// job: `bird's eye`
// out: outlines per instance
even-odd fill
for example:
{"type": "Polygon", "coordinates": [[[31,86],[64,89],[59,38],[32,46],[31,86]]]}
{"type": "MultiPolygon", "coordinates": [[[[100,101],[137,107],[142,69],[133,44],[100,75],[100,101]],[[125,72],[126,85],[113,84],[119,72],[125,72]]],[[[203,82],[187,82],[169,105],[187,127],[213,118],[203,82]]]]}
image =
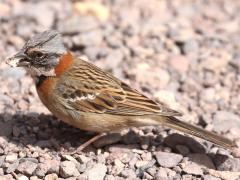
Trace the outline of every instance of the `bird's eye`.
{"type": "Polygon", "coordinates": [[[38,58],[42,58],[44,55],[45,54],[39,51],[33,51],[32,54],[33,57],[38,58]]]}
{"type": "Polygon", "coordinates": [[[44,53],[38,50],[34,49],[28,49],[26,52],[27,55],[31,58],[38,58],[39,59],[44,57],[44,53]]]}

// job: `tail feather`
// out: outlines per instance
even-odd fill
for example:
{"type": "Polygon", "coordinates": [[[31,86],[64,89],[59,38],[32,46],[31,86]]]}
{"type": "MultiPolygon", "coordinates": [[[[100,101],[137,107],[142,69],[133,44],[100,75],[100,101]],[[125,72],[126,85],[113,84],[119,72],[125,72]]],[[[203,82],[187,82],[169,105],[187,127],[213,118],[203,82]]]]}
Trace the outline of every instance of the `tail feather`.
{"type": "Polygon", "coordinates": [[[182,121],[174,117],[168,117],[162,118],[164,117],[155,118],[155,120],[156,120],[162,124],[170,128],[181,131],[181,132],[189,134],[200,138],[211,142],[219,146],[229,149],[231,149],[238,146],[234,143],[234,142],[215,133],[208,131],[182,121]]]}

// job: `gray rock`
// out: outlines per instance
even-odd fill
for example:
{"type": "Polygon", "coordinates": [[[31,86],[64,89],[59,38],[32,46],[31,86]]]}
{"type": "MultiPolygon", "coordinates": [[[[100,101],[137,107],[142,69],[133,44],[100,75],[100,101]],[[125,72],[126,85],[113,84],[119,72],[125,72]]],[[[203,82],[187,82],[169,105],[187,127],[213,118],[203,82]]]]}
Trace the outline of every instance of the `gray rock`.
{"type": "MultiPolygon", "coordinates": [[[[4,149],[5,149],[6,145],[7,147],[8,141],[7,137],[1,136],[0,137],[0,147],[4,149]]],[[[1,124],[1,123],[0,122],[0,124],[1,124]]]]}
{"type": "MultiPolygon", "coordinates": [[[[151,70],[148,68],[146,68],[143,66],[138,65],[136,71],[136,80],[140,82],[139,83],[143,84],[147,84],[153,86],[153,88],[160,88],[158,87],[164,88],[167,86],[170,80],[170,75],[168,71],[160,68],[158,67],[151,68],[151,70]]],[[[172,92],[168,92],[169,95],[172,92]]]]}
{"type": "Polygon", "coordinates": [[[224,155],[218,155],[220,154],[216,155],[213,159],[216,166],[217,170],[224,171],[234,171],[239,172],[240,170],[240,159],[238,158],[230,158],[224,155]]]}
{"type": "Polygon", "coordinates": [[[1,102],[6,105],[10,105],[10,106],[14,104],[14,100],[8,96],[3,94],[0,94],[0,102],[1,102]]]}
{"type": "Polygon", "coordinates": [[[22,5],[24,6],[17,6],[14,8],[12,9],[14,10],[13,12],[14,14],[19,16],[20,15],[25,17],[26,18],[31,18],[37,21],[43,28],[47,29],[51,27],[54,21],[54,18],[55,12],[52,6],[51,2],[47,2],[42,1],[44,2],[30,3],[26,3],[22,5]]]}
{"type": "Polygon", "coordinates": [[[0,179],[3,180],[13,180],[14,179],[12,175],[11,174],[7,174],[7,175],[0,176],[0,179]]]}
{"type": "Polygon", "coordinates": [[[28,27],[27,25],[26,27],[24,22],[19,23],[16,29],[16,33],[20,36],[22,37],[26,37],[29,38],[29,36],[33,34],[33,30],[36,28],[36,24],[32,21],[29,21],[28,27]]]}
{"type": "Polygon", "coordinates": [[[3,155],[4,153],[4,149],[0,147],[0,155],[3,155]]]}
{"type": "Polygon", "coordinates": [[[60,175],[64,178],[68,178],[74,176],[79,176],[80,174],[77,169],[75,163],[74,163],[70,161],[63,161],[62,163],[61,161],[60,168],[60,175]]]}
{"type": "Polygon", "coordinates": [[[200,166],[201,166],[211,169],[215,169],[215,166],[212,161],[210,157],[205,154],[193,153],[188,155],[189,161],[195,162],[196,163],[200,166]]]}
{"type": "Polygon", "coordinates": [[[93,46],[89,46],[84,49],[84,54],[86,54],[86,55],[90,60],[94,61],[98,59],[98,58],[102,58],[106,56],[108,54],[108,50],[107,48],[99,47],[95,45],[93,46]]]}
{"type": "Polygon", "coordinates": [[[39,161],[35,158],[25,157],[27,158],[21,158],[19,161],[20,163],[28,161],[32,162],[37,164],[38,162],[39,161]]]}
{"type": "Polygon", "coordinates": [[[18,156],[16,153],[14,153],[6,155],[5,162],[9,163],[13,163],[17,160],[18,156]]]}
{"type": "Polygon", "coordinates": [[[95,164],[92,168],[87,170],[85,173],[87,174],[88,180],[103,180],[106,174],[107,170],[107,169],[106,165],[102,164],[95,164]]]}
{"type": "Polygon", "coordinates": [[[103,38],[101,31],[97,30],[93,30],[95,31],[90,31],[77,35],[73,37],[73,42],[74,46],[79,47],[95,46],[98,45],[102,42],[103,38]]]}
{"type": "Polygon", "coordinates": [[[62,158],[65,160],[71,161],[71,162],[75,163],[75,165],[80,163],[72,156],[70,155],[62,155],[62,158]]]}
{"type": "Polygon", "coordinates": [[[113,34],[112,36],[108,36],[106,37],[106,41],[108,44],[108,46],[114,49],[120,48],[123,44],[122,39],[118,37],[118,36],[113,34]]]}
{"type": "Polygon", "coordinates": [[[97,21],[97,20],[92,17],[88,16],[84,16],[80,15],[81,16],[73,16],[66,20],[61,22],[58,26],[59,26],[59,30],[64,34],[73,34],[87,32],[91,30],[96,29],[99,25],[97,21]]]}
{"type": "Polygon", "coordinates": [[[124,56],[122,51],[120,50],[113,50],[107,55],[106,59],[106,63],[107,67],[113,69],[118,67],[119,65],[123,60],[124,56]]]}
{"type": "Polygon", "coordinates": [[[18,175],[18,180],[29,180],[29,178],[27,176],[23,175],[18,175]]]}
{"type": "Polygon", "coordinates": [[[77,166],[76,166],[79,172],[81,173],[85,172],[87,168],[86,164],[77,164],[77,166]]]}
{"type": "Polygon", "coordinates": [[[175,151],[176,149],[176,145],[183,145],[189,148],[192,152],[199,153],[205,153],[205,149],[203,145],[202,145],[198,142],[192,138],[190,137],[185,136],[180,134],[175,133],[173,134],[172,134],[168,136],[164,139],[164,143],[168,146],[174,149],[175,151]]]}
{"type": "Polygon", "coordinates": [[[200,166],[197,164],[193,162],[187,161],[184,162],[180,164],[180,165],[182,169],[182,171],[188,174],[197,175],[203,175],[203,171],[201,167],[202,166],[200,166]]]}
{"type": "Polygon", "coordinates": [[[192,175],[188,174],[186,174],[182,176],[181,180],[190,180],[194,179],[192,175]]]}
{"type": "Polygon", "coordinates": [[[42,178],[43,176],[44,178],[48,170],[48,165],[44,163],[39,163],[35,171],[35,173],[37,176],[42,178]]]}
{"type": "Polygon", "coordinates": [[[21,173],[25,175],[29,175],[28,176],[33,174],[33,173],[37,167],[37,164],[33,162],[29,161],[25,161],[21,163],[20,163],[18,167],[17,166],[17,170],[21,173]]]}
{"type": "Polygon", "coordinates": [[[154,176],[156,174],[157,170],[157,168],[155,167],[151,167],[146,170],[151,176],[154,176]]]}
{"type": "Polygon", "coordinates": [[[120,174],[123,178],[136,179],[137,176],[136,175],[135,171],[132,169],[124,169],[120,174]]]}
{"type": "Polygon", "coordinates": [[[19,161],[15,161],[15,162],[9,165],[6,170],[6,173],[10,174],[11,173],[15,171],[19,164],[19,161]]]}
{"type": "Polygon", "coordinates": [[[163,168],[161,167],[157,170],[159,171],[155,174],[154,179],[159,180],[164,180],[173,179],[174,176],[175,178],[176,172],[168,168],[163,168]]]}
{"type": "Polygon", "coordinates": [[[165,152],[157,152],[156,154],[156,158],[158,163],[160,166],[170,168],[175,166],[179,164],[178,163],[183,159],[183,156],[178,154],[165,152]]]}
{"type": "Polygon", "coordinates": [[[44,180],[57,180],[58,179],[58,175],[53,173],[54,174],[49,174],[45,176],[44,180]]]}
{"type": "Polygon", "coordinates": [[[0,156],[0,166],[1,168],[3,164],[6,156],[2,155],[4,156],[0,156]]]}
{"type": "Polygon", "coordinates": [[[202,90],[200,94],[202,100],[203,100],[207,102],[214,102],[216,94],[215,89],[213,88],[206,88],[202,90]]]}
{"type": "Polygon", "coordinates": [[[188,70],[190,66],[190,62],[189,59],[184,56],[175,56],[171,57],[169,61],[170,61],[170,64],[172,68],[176,70],[180,73],[183,74],[181,73],[186,73],[188,70]]]}
{"type": "Polygon", "coordinates": [[[0,72],[0,75],[5,78],[9,78],[10,77],[14,79],[19,79],[23,78],[26,74],[26,71],[24,69],[20,68],[6,68],[5,70],[0,72]]]}
{"type": "Polygon", "coordinates": [[[80,163],[85,164],[89,161],[91,160],[91,158],[86,156],[82,154],[81,154],[79,155],[78,155],[76,159],[80,162],[80,163]]]}
{"type": "Polygon", "coordinates": [[[149,174],[147,172],[143,172],[143,174],[142,178],[151,180],[152,179],[154,178],[149,174]]]}
{"type": "Polygon", "coordinates": [[[102,154],[98,154],[100,155],[97,155],[96,159],[97,163],[104,164],[106,163],[106,156],[102,154]]]}
{"type": "Polygon", "coordinates": [[[180,166],[176,166],[172,168],[175,172],[179,174],[182,173],[182,170],[180,166]]]}
{"type": "MultiPolygon", "coordinates": [[[[231,55],[229,51],[224,50],[213,53],[209,56],[206,56],[203,61],[202,60],[200,66],[201,66],[205,69],[213,72],[217,72],[222,70],[228,65],[232,55],[231,55]]],[[[223,77],[223,81],[225,81],[224,79],[223,77]]]]}
{"type": "Polygon", "coordinates": [[[203,180],[222,180],[220,178],[212,176],[213,175],[204,175],[203,178],[203,180]]]}
{"type": "Polygon", "coordinates": [[[213,130],[217,132],[225,132],[229,130],[231,128],[236,127],[240,128],[240,120],[239,116],[231,112],[225,111],[217,111],[213,118],[213,130]]]}
{"type": "Polygon", "coordinates": [[[4,174],[4,172],[3,168],[0,168],[0,176],[3,176],[4,174]]]}
{"type": "Polygon", "coordinates": [[[189,40],[185,42],[183,46],[183,50],[184,54],[195,53],[197,53],[199,49],[199,45],[197,41],[193,39],[191,40],[189,40]]]}
{"type": "Polygon", "coordinates": [[[231,61],[230,60],[230,64],[239,69],[240,69],[240,52],[236,52],[233,57],[231,61]]]}
{"type": "MultiPolygon", "coordinates": [[[[113,175],[106,175],[104,179],[105,180],[116,180],[114,179],[120,180],[119,177],[117,177],[113,175]]],[[[124,179],[124,178],[123,177],[123,179],[124,179]]]]}

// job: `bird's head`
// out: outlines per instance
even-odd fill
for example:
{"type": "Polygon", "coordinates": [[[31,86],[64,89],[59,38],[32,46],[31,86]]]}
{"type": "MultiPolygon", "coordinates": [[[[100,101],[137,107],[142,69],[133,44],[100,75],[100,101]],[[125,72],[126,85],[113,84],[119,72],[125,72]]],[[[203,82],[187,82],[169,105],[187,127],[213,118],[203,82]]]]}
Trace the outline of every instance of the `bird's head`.
{"type": "Polygon", "coordinates": [[[11,57],[7,59],[7,63],[13,67],[23,67],[29,71],[34,76],[55,76],[56,74],[55,69],[59,64],[62,56],[68,53],[64,46],[62,38],[60,33],[54,30],[48,30],[34,36],[23,46],[21,50],[11,57]]]}

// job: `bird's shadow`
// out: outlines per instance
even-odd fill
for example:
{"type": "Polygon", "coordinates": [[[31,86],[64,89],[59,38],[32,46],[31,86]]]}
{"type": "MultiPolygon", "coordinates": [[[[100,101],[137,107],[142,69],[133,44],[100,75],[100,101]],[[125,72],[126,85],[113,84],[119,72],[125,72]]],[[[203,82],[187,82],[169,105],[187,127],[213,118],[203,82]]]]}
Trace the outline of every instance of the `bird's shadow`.
{"type": "MultiPolygon", "coordinates": [[[[77,129],[62,122],[58,120],[54,116],[50,115],[32,113],[26,114],[17,114],[13,115],[4,113],[6,114],[0,114],[0,136],[8,141],[8,143],[12,143],[18,146],[32,146],[36,148],[44,149],[49,152],[54,154],[59,153],[66,153],[70,152],[75,149],[95,135],[94,133],[84,131],[77,129]]],[[[182,145],[187,146],[192,153],[199,153],[203,154],[206,153],[206,148],[200,143],[194,139],[190,137],[185,136],[178,134],[171,134],[164,138],[160,135],[156,137],[152,136],[141,136],[134,131],[130,131],[122,136],[117,143],[116,146],[122,145],[126,148],[135,149],[141,149],[145,144],[146,150],[152,151],[156,151],[163,150],[160,148],[167,147],[171,147],[175,153],[179,153],[176,149],[176,145],[182,145]]],[[[93,152],[99,149],[92,145],[83,150],[84,153],[93,152]]],[[[113,144],[102,147],[101,146],[102,152],[109,150],[109,146],[115,146],[113,144]]],[[[222,156],[219,163],[223,163],[227,158],[222,156]]],[[[211,158],[217,158],[217,155],[211,154],[211,158]]],[[[0,148],[2,147],[0,140],[0,148]]]]}

